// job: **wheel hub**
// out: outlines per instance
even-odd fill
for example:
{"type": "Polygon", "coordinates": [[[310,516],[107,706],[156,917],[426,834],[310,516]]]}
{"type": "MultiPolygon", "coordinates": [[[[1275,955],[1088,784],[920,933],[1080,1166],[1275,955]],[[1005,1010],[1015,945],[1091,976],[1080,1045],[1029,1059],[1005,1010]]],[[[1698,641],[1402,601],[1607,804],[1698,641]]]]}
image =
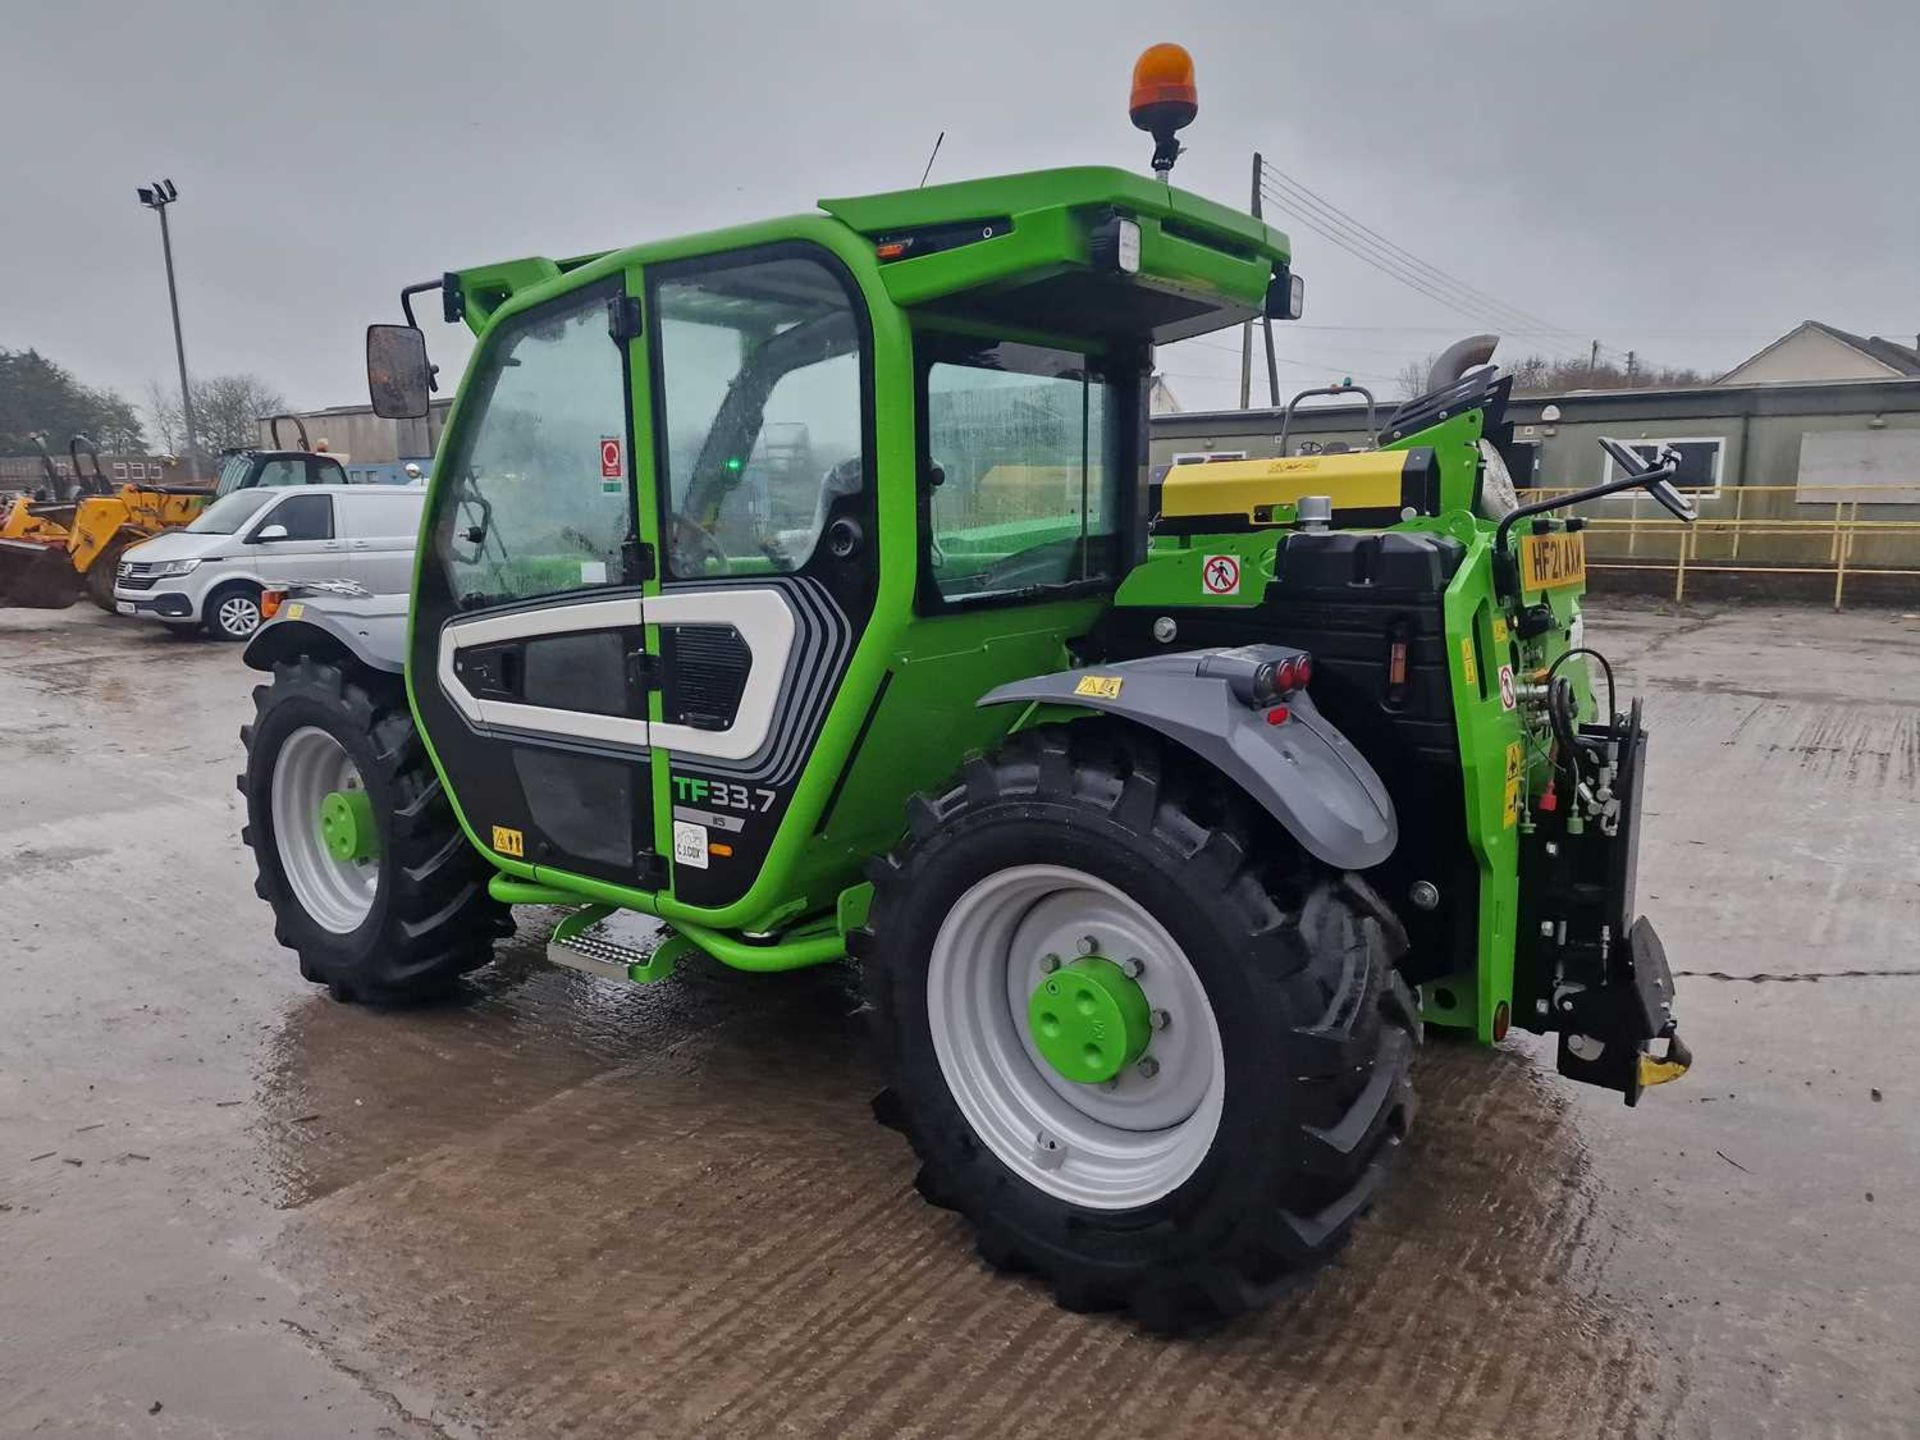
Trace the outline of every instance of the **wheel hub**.
{"type": "Polygon", "coordinates": [[[1028,1006],[1028,1021],[1033,1042],[1042,1057],[1063,1077],[1082,1084],[1101,1084],[1114,1079],[1145,1052],[1152,1030],[1151,1008],[1142,987],[1113,961],[1093,953],[1079,958],[1047,975],[1034,991],[1028,1006]]]}
{"type": "Polygon", "coordinates": [[[372,858],[377,834],[371,801],[364,789],[333,790],[323,798],[319,812],[320,837],[329,855],[338,862],[357,862],[372,858]]]}

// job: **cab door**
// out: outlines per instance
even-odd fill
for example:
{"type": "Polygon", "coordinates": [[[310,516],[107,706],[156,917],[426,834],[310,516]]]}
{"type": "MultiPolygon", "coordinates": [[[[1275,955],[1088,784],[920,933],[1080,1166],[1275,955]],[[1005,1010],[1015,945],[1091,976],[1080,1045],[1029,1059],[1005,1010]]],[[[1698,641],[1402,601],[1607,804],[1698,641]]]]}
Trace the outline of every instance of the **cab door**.
{"type": "Polygon", "coordinates": [[[497,855],[640,888],[660,883],[652,829],[643,582],[651,573],[651,549],[643,542],[635,487],[628,276],[615,276],[582,286],[496,324],[485,334],[436,464],[423,531],[408,663],[409,685],[436,757],[470,830],[497,855]]]}

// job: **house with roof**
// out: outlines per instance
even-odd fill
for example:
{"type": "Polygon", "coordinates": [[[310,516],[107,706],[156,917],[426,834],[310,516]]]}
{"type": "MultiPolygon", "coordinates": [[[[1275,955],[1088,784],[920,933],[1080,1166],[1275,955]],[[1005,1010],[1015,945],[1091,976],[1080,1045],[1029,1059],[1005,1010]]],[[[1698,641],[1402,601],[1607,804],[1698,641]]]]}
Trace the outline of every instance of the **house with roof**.
{"type": "Polygon", "coordinates": [[[1878,336],[1861,336],[1815,320],[1805,321],[1714,381],[1716,386],[1920,378],[1920,347],[1878,336]]]}

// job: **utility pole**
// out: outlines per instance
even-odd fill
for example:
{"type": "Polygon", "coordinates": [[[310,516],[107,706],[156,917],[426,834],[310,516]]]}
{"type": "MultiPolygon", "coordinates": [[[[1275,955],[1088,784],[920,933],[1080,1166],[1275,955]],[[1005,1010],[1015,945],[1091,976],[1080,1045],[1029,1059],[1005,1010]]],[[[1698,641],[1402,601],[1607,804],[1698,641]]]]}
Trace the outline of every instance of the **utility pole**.
{"type": "Polygon", "coordinates": [[[162,233],[163,249],[182,401],[182,415],[185,428],[189,467],[195,479],[202,476],[202,467],[196,418],[194,414],[180,318],[167,212],[167,207],[177,199],[177,188],[171,180],[160,180],[147,187],[139,187],[137,192],[140,203],[158,214],[162,233]]]}
{"type": "MultiPolygon", "coordinates": [[[[1243,326],[1239,395],[1239,408],[1244,411],[1250,408],[1251,367],[1252,363],[1253,323],[1251,317],[1243,326]]],[[[1252,159],[1252,168],[1250,212],[1256,219],[1261,217],[1261,187],[1262,159],[1259,153],[1255,152],[1252,159]]]]}
{"type": "Polygon", "coordinates": [[[1636,371],[1636,352],[1630,349],[1625,356],[1625,371],[1627,383],[1631,387],[1636,371]]]}
{"type": "Polygon", "coordinates": [[[1596,337],[1591,343],[1588,378],[1590,387],[1597,373],[1600,344],[1596,337]]]}

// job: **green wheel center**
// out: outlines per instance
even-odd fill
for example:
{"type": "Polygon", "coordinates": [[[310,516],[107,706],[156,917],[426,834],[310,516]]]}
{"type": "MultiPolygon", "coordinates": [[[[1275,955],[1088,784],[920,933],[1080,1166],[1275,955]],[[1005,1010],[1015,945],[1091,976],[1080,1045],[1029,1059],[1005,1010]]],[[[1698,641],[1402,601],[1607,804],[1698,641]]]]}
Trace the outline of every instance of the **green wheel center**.
{"type": "Polygon", "coordinates": [[[333,859],[344,862],[355,862],[373,858],[377,833],[371,800],[364,789],[331,791],[322,799],[319,816],[319,832],[326,850],[333,859]]]}
{"type": "Polygon", "coordinates": [[[1142,988],[1112,961],[1096,955],[1083,956],[1046,976],[1034,991],[1027,1010],[1030,1033],[1038,1051],[1059,1074],[1077,1083],[1097,1084],[1112,1080],[1145,1052],[1151,1033],[1151,1009],[1142,988]]]}

